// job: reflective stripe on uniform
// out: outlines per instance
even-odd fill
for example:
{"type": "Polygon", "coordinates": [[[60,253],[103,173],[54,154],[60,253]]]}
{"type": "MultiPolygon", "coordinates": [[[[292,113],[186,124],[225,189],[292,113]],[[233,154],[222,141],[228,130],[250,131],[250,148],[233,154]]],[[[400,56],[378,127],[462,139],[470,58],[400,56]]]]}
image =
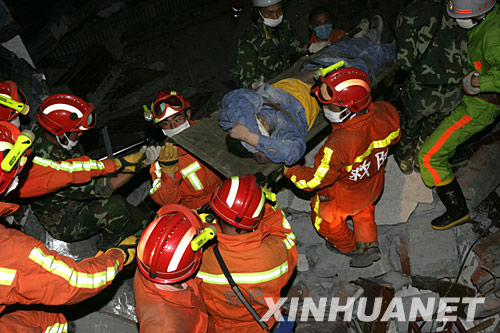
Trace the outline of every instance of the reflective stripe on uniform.
{"type": "Polygon", "coordinates": [[[71,268],[65,263],[63,261],[55,260],[54,256],[45,254],[41,249],[34,247],[30,253],[29,258],[49,272],[59,276],[68,282],[68,284],[74,287],[92,289],[98,288],[112,281],[119,271],[119,263],[117,259],[114,266],[107,267],[106,271],[91,273],[78,272],[71,268]]]}
{"type": "MultiPolygon", "coordinates": [[[[235,282],[241,284],[253,284],[266,282],[277,278],[285,274],[288,270],[288,261],[286,261],[279,266],[263,272],[247,273],[231,273],[232,276],[235,282]]],[[[215,284],[219,285],[228,284],[228,282],[224,274],[210,274],[205,272],[199,271],[197,277],[202,278],[204,283],[215,284]]]]}
{"type": "Polygon", "coordinates": [[[161,178],[162,174],[161,167],[158,161],[154,163],[155,169],[154,171],[157,178],[153,181],[152,187],[150,191],[150,195],[151,195],[157,191],[161,186],[161,178]]]}
{"type": "Polygon", "coordinates": [[[15,278],[17,271],[18,270],[6,268],[0,268],[0,285],[5,285],[10,286],[13,282],[15,278]]]}
{"type": "Polygon", "coordinates": [[[45,167],[49,167],[59,171],[65,171],[71,173],[79,171],[101,170],[105,169],[104,163],[94,160],[89,159],[88,161],[77,161],[69,162],[61,161],[57,162],[37,156],[35,156],[32,163],[45,167]]]}
{"type": "Polygon", "coordinates": [[[197,176],[196,173],[197,170],[201,169],[201,168],[200,164],[196,161],[180,171],[183,177],[184,178],[188,178],[188,179],[193,187],[196,191],[202,190],[204,188],[201,182],[197,176]]]}
{"type": "Polygon", "coordinates": [[[322,222],[322,218],[319,215],[319,205],[320,199],[319,201],[319,196],[316,196],[316,199],[314,207],[314,211],[316,215],[314,223],[315,229],[319,231],[321,222],[322,222]]]}
{"type": "Polygon", "coordinates": [[[436,142],[423,157],[423,163],[424,167],[428,170],[432,177],[435,184],[439,184],[442,180],[437,171],[433,168],[431,164],[431,160],[432,156],[438,152],[444,144],[454,132],[458,130],[467,124],[472,119],[469,115],[464,115],[460,120],[454,123],[447,129],[443,133],[436,142]]]}
{"type": "Polygon", "coordinates": [[[329,170],[329,166],[333,152],[330,148],[324,146],[324,155],[322,159],[320,164],[316,170],[312,179],[308,181],[303,179],[297,181],[295,174],[290,179],[299,189],[303,189],[307,187],[312,189],[316,187],[321,184],[321,182],[329,170]]]}
{"type": "Polygon", "coordinates": [[[473,61],[475,69],[476,70],[481,70],[483,69],[481,61],[473,61]]]}
{"type": "Polygon", "coordinates": [[[378,148],[384,148],[388,146],[389,146],[393,139],[397,138],[399,136],[400,130],[401,129],[397,129],[397,130],[391,133],[384,139],[371,142],[367,150],[361,155],[355,158],[352,165],[346,166],[346,171],[349,172],[353,169],[353,165],[356,163],[361,162],[367,157],[371,154],[372,150],[378,148]]]}
{"type": "Polygon", "coordinates": [[[295,245],[295,239],[296,237],[293,232],[292,228],[290,224],[287,220],[284,213],[282,212],[281,212],[283,216],[283,228],[291,230],[291,232],[289,233],[285,233],[286,238],[284,239],[283,240],[284,243],[288,251],[289,250],[295,245]]]}
{"type": "Polygon", "coordinates": [[[68,331],[68,327],[67,323],[56,323],[46,328],[45,333],[67,333],[68,331]]]}

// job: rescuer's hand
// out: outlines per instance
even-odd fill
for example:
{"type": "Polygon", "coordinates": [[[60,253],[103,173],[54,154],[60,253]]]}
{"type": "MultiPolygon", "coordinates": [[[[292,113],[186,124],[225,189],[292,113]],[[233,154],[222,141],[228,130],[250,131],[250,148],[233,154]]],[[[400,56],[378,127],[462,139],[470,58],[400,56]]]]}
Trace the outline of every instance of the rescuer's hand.
{"type": "Polygon", "coordinates": [[[130,264],[135,260],[136,256],[136,250],[137,244],[139,239],[136,236],[132,235],[121,241],[117,247],[113,248],[107,250],[106,253],[111,250],[114,249],[120,250],[124,255],[124,259],[123,266],[129,265],[130,264]]]}
{"type": "Polygon", "coordinates": [[[330,42],[328,41],[321,41],[319,42],[318,42],[310,44],[309,49],[308,47],[309,52],[313,54],[316,53],[324,48],[329,45],[330,45],[330,42]]]}
{"type": "Polygon", "coordinates": [[[116,172],[121,173],[121,172],[128,173],[135,173],[144,167],[145,156],[143,152],[140,151],[135,153],[131,154],[118,158],[113,159],[116,166],[116,172]]]}
{"type": "Polygon", "coordinates": [[[462,86],[465,93],[469,95],[476,95],[480,93],[479,73],[476,71],[472,72],[471,72],[464,76],[462,80],[462,86]]]}
{"type": "Polygon", "coordinates": [[[161,148],[160,154],[158,160],[161,167],[162,173],[173,174],[178,170],[178,154],[177,147],[172,143],[167,141],[161,148]]]}
{"type": "Polygon", "coordinates": [[[143,146],[140,151],[143,151],[145,155],[145,166],[148,166],[155,162],[159,157],[161,149],[161,146],[157,146],[156,145],[152,146],[147,146],[149,147],[143,146]]]}

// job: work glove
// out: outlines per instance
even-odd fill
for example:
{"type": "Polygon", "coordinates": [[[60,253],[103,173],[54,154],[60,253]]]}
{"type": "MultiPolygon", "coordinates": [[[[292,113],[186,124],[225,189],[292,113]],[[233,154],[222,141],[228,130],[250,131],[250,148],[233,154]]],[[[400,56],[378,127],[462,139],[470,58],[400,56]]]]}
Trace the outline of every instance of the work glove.
{"type": "Polygon", "coordinates": [[[158,160],[160,154],[161,146],[157,146],[156,145],[152,146],[144,146],[139,150],[145,154],[145,160],[144,162],[145,166],[149,166],[157,160],[158,160]]]}
{"type": "Polygon", "coordinates": [[[318,42],[310,44],[308,51],[313,54],[316,53],[331,44],[330,43],[329,41],[321,41],[319,42],[318,42]]]}
{"type": "Polygon", "coordinates": [[[160,154],[158,159],[161,169],[163,173],[174,174],[178,169],[178,154],[177,147],[172,143],[167,141],[161,148],[160,154]]]}
{"type": "Polygon", "coordinates": [[[465,93],[469,95],[476,95],[480,93],[480,88],[481,87],[472,85],[472,81],[471,83],[473,77],[478,77],[480,74],[476,71],[472,72],[471,72],[464,76],[462,80],[462,86],[465,93]]]}
{"type": "Polygon", "coordinates": [[[137,244],[139,240],[135,235],[131,235],[120,242],[118,246],[107,250],[106,253],[111,250],[114,249],[120,250],[124,255],[125,259],[124,258],[123,266],[126,266],[130,264],[135,260],[136,256],[136,252],[137,244]]]}
{"type": "Polygon", "coordinates": [[[261,87],[264,85],[264,77],[261,73],[259,80],[255,81],[251,84],[251,88],[256,91],[261,87]]]}
{"type": "Polygon", "coordinates": [[[113,159],[116,166],[116,172],[121,173],[136,173],[144,167],[144,162],[146,158],[145,154],[140,151],[135,153],[131,154],[118,158],[113,159]]]}

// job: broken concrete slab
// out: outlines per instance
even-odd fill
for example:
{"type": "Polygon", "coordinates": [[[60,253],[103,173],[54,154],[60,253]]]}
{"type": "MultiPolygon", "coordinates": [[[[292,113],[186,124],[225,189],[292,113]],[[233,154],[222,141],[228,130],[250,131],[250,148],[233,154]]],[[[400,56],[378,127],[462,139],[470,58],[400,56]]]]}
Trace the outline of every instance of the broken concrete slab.
{"type": "Polygon", "coordinates": [[[431,203],[433,199],[431,190],[424,185],[419,174],[415,173],[408,175],[402,174],[392,155],[388,157],[385,172],[385,184],[384,191],[376,206],[375,213],[375,220],[378,225],[397,224],[406,222],[411,214],[416,209],[418,202],[427,203],[431,203]]]}
{"type": "Polygon", "coordinates": [[[454,278],[458,272],[460,266],[457,248],[457,241],[453,229],[438,231],[432,229],[430,225],[431,220],[440,214],[445,210],[440,201],[435,209],[429,209],[429,205],[424,204],[418,207],[414,214],[410,218],[407,224],[408,232],[408,253],[410,264],[411,275],[432,276],[438,278],[454,278]]]}
{"type": "MultiPolygon", "coordinates": [[[[402,301],[405,317],[407,318],[409,313],[410,313],[414,298],[417,298],[421,300],[422,304],[426,305],[431,304],[433,298],[435,300],[432,307],[428,307],[432,309],[431,313],[434,313],[438,309],[439,303],[437,300],[439,299],[439,294],[428,290],[420,290],[411,286],[407,287],[409,288],[404,287],[400,290],[395,293],[395,297],[400,297],[402,301]]],[[[404,332],[408,330],[408,321],[397,321],[396,324],[399,332],[404,332]]],[[[426,327],[423,333],[429,331],[432,321],[427,321],[424,327],[426,327]]]]}
{"type": "Polygon", "coordinates": [[[474,208],[478,206],[491,192],[497,188],[500,183],[500,140],[491,144],[481,146],[477,152],[470,158],[467,166],[458,170],[456,174],[458,181],[463,189],[464,195],[468,202],[469,207],[474,208]]]}
{"type": "Polygon", "coordinates": [[[394,271],[390,271],[378,277],[378,278],[391,284],[395,290],[399,290],[403,288],[404,287],[408,287],[411,283],[411,277],[409,277],[405,275],[400,272],[394,271]]]}

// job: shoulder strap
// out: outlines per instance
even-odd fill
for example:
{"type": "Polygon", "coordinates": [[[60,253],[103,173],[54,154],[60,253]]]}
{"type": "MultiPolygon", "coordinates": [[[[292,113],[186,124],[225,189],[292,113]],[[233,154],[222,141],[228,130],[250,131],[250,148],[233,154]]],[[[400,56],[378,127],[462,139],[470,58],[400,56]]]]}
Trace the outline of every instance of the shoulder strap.
{"type": "Polygon", "coordinates": [[[220,267],[233,291],[256,321],[264,330],[269,331],[270,330],[266,323],[262,321],[260,316],[246,299],[232,277],[221,255],[217,245],[215,245],[213,250],[216,258],[220,267]]]}

